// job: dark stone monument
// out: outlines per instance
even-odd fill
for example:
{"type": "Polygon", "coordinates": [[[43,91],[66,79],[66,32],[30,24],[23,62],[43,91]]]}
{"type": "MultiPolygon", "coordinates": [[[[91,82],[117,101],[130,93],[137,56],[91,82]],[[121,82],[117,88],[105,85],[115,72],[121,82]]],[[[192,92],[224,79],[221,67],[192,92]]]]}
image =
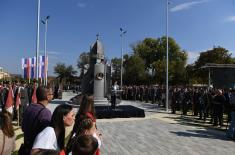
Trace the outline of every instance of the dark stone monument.
{"type": "Polygon", "coordinates": [[[108,104],[108,102],[107,97],[110,92],[111,82],[111,66],[106,64],[106,62],[104,54],[104,49],[102,44],[99,40],[97,34],[97,39],[95,43],[91,46],[90,51],[90,61],[88,70],[85,74],[82,80],[81,87],[82,93],[89,94],[93,94],[94,98],[95,104],[108,104]]]}

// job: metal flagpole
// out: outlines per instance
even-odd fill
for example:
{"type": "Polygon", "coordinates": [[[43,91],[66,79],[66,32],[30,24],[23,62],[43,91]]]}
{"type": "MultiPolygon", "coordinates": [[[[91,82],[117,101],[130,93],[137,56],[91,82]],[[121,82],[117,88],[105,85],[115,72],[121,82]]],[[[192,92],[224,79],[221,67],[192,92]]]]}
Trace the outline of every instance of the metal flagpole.
{"type": "Polygon", "coordinates": [[[44,74],[45,72],[44,79],[44,85],[47,85],[47,64],[48,66],[47,61],[47,54],[46,47],[47,43],[46,45],[47,41],[47,29],[48,21],[50,17],[51,16],[47,16],[44,21],[43,19],[42,22],[44,25],[45,23],[45,33],[44,46],[45,46],[44,53],[45,58],[44,65],[44,74]]]}
{"type": "Polygon", "coordinates": [[[38,62],[39,58],[39,34],[40,22],[39,18],[40,20],[40,0],[38,0],[38,4],[37,9],[38,13],[37,11],[37,35],[36,50],[36,77],[37,81],[38,79],[39,73],[38,75],[39,71],[39,64],[38,66],[39,60],[38,62]]]}
{"type": "Polygon", "coordinates": [[[120,29],[121,33],[120,37],[121,35],[121,77],[120,86],[122,87],[120,87],[122,91],[123,79],[123,35],[128,31],[124,31],[121,27],[120,29]]]}
{"type": "Polygon", "coordinates": [[[166,111],[168,111],[168,101],[169,97],[167,96],[169,96],[168,92],[169,94],[168,81],[168,60],[169,62],[168,57],[168,7],[169,3],[168,0],[166,0],[166,40],[167,44],[166,59],[166,111]]]}

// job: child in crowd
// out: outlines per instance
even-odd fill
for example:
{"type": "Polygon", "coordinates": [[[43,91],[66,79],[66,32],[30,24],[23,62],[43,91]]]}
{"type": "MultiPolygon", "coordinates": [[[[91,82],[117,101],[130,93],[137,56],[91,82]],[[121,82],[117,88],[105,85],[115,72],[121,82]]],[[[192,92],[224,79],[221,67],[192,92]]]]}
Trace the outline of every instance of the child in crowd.
{"type": "Polygon", "coordinates": [[[74,146],[72,150],[72,155],[95,155],[97,151],[98,147],[98,143],[97,139],[90,135],[85,135],[81,136],[75,141],[74,146]]]}
{"type": "MultiPolygon", "coordinates": [[[[81,126],[83,120],[88,118],[93,122],[92,125],[94,125],[94,126],[96,130],[95,134],[93,136],[97,138],[100,142],[98,143],[101,145],[100,137],[98,137],[102,134],[98,133],[98,132],[96,124],[95,110],[94,105],[94,100],[93,96],[83,95],[82,97],[81,95],[80,106],[79,111],[77,112],[74,126],[72,132],[70,133],[70,137],[68,143],[66,147],[66,153],[71,152],[74,141],[74,137],[76,137],[80,136],[83,131],[79,131],[85,129],[82,127],[81,126]]],[[[96,153],[96,155],[99,155],[99,149],[96,153]]]]}
{"type": "Polygon", "coordinates": [[[98,132],[96,128],[95,123],[91,118],[87,117],[88,118],[84,118],[80,123],[80,125],[78,131],[80,132],[78,132],[72,136],[70,145],[70,150],[74,148],[75,146],[75,144],[80,138],[81,137],[85,135],[92,136],[95,138],[98,143],[98,148],[95,154],[95,155],[99,155],[100,153],[101,140],[101,136],[98,132]]]}

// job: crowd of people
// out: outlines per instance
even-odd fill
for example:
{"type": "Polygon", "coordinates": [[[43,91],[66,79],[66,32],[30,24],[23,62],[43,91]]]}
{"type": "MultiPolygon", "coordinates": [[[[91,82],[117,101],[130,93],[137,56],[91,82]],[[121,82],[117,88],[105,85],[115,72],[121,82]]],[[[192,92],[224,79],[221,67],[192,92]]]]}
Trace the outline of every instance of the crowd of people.
{"type": "Polygon", "coordinates": [[[24,83],[18,84],[4,83],[1,87],[0,91],[1,99],[0,124],[1,129],[0,134],[0,155],[9,155],[15,150],[15,135],[12,123],[12,120],[18,117],[19,123],[22,129],[24,137],[24,142],[22,143],[18,152],[19,155],[44,155],[48,154],[53,155],[100,155],[101,138],[101,134],[97,129],[94,105],[94,100],[92,96],[82,95],[80,101],[80,107],[76,115],[72,106],[68,104],[61,104],[57,106],[53,113],[46,107],[52,99],[54,94],[52,88],[39,85],[37,88],[24,83]],[[66,127],[74,125],[73,129],[71,132],[69,138],[68,143],[65,142],[65,133],[66,127]],[[11,106],[8,105],[9,96],[13,97],[11,106]],[[35,91],[36,100],[33,102],[34,91],[35,91]],[[17,98],[22,102],[16,103],[17,99],[13,98],[17,98]],[[31,93],[28,92],[32,88],[31,93]],[[18,98],[17,93],[19,93],[18,98]]]}
{"type": "MultiPolygon", "coordinates": [[[[12,120],[17,119],[21,127],[24,134],[24,141],[21,145],[18,154],[21,155],[41,155],[45,154],[66,155],[100,155],[101,139],[102,135],[97,128],[94,104],[94,100],[92,96],[85,95],[81,95],[78,101],[80,105],[79,109],[76,115],[71,105],[67,104],[61,104],[57,106],[53,113],[46,107],[52,99],[54,94],[53,90],[50,86],[46,87],[44,86],[28,85],[24,82],[20,83],[2,83],[0,86],[0,104],[1,108],[0,113],[0,155],[9,155],[15,150],[15,141],[16,137],[13,129],[12,120]],[[74,125],[72,130],[69,135],[67,144],[65,141],[65,133],[66,127],[74,125]]],[[[215,126],[224,126],[224,114],[228,115],[225,119],[229,122],[231,119],[231,112],[235,110],[235,90],[231,89],[224,89],[177,87],[171,87],[169,90],[169,101],[172,113],[176,113],[176,111],[180,111],[182,115],[186,115],[191,114],[205,121],[209,118],[211,123],[215,126]]],[[[121,98],[125,100],[138,100],[144,102],[150,102],[153,104],[158,104],[158,106],[165,107],[165,101],[166,97],[164,88],[152,85],[153,86],[123,86],[121,93],[121,98]]]]}
{"type": "MultiPolygon", "coordinates": [[[[199,117],[197,118],[206,121],[208,117],[213,126],[223,126],[226,117],[227,122],[231,121],[231,112],[235,110],[235,89],[219,89],[200,87],[169,87],[169,104],[173,115],[176,111],[180,111],[182,115],[187,115],[191,114],[199,117]],[[227,115],[225,118],[223,114],[227,115]]],[[[154,85],[150,86],[144,85],[139,86],[123,86],[123,90],[121,98],[125,100],[134,100],[134,101],[138,100],[144,102],[149,102],[154,104],[158,104],[158,106],[165,107],[166,91],[164,88],[154,85]]]]}

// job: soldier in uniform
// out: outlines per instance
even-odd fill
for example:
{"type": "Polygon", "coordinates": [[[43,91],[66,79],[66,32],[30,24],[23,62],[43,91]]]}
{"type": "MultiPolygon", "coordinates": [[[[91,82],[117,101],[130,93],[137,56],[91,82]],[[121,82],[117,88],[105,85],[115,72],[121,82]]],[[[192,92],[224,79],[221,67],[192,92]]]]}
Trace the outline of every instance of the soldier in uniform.
{"type": "Polygon", "coordinates": [[[213,120],[214,124],[212,125],[217,126],[218,124],[218,119],[219,121],[219,125],[222,126],[223,124],[223,109],[225,102],[226,99],[225,98],[221,89],[218,89],[216,92],[216,94],[214,98],[213,99],[214,108],[213,111],[214,111],[213,114],[213,118],[214,122],[213,120]]]}

